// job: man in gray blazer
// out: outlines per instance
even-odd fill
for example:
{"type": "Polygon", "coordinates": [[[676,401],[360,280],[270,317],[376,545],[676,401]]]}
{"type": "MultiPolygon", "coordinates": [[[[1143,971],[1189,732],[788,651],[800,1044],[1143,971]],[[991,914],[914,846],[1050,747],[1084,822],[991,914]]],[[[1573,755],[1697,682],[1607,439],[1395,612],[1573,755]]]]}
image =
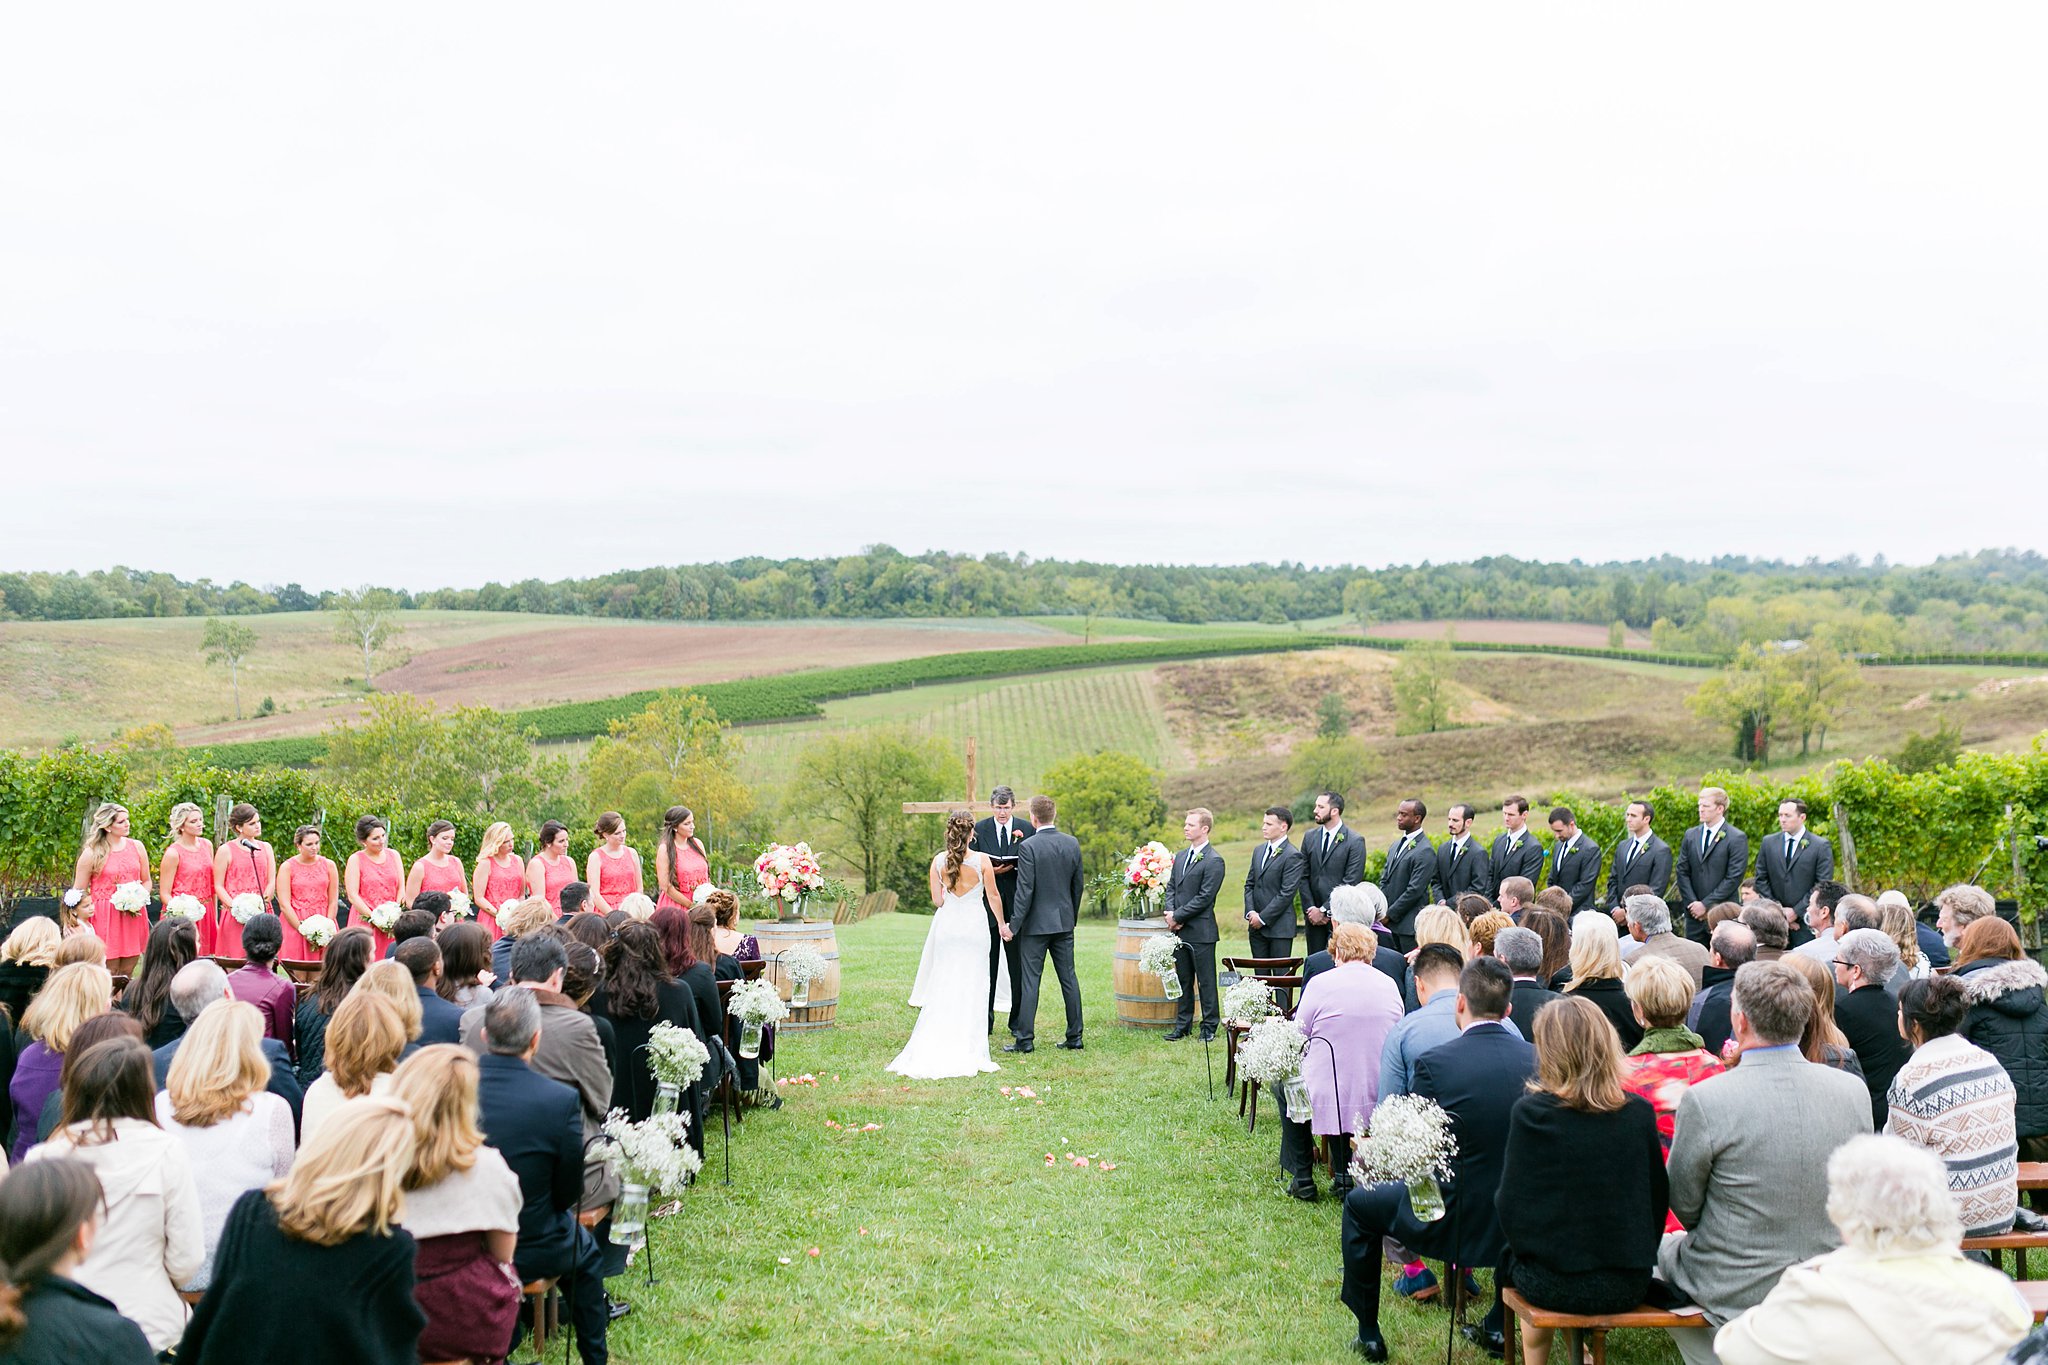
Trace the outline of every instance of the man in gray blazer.
{"type": "Polygon", "coordinates": [[[1083,868],[1079,841],[1055,827],[1056,809],[1052,798],[1036,795],[1027,804],[1034,833],[1017,848],[1016,903],[1011,909],[1010,930],[1020,944],[1018,1002],[1013,1042],[1004,1046],[1004,1052],[1034,1052],[1035,1018],[1045,958],[1050,953],[1065,1007],[1066,1035],[1056,1046],[1077,1051],[1083,1047],[1082,1001],[1074,964],[1074,932],[1083,895],[1083,868]]]}
{"type": "Polygon", "coordinates": [[[1740,1066],[1687,1088],[1680,1099],[1668,1162],[1671,1210],[1689,1231],[1665,1234],[1657,1273],[1704,1309],[1706,1328],[1672,1329],[1671,1334],[1688,1365],[1714,1361],[1713,1332],[1767,1295],[1786,1268],[1837,1247],[1838,1237],[1827,1215],[1827,1161],[1837,1146],[1871,1130],[1869,1095],[1853,1075],[1804,1060],[1797,1045],[1815,1006],[1811,991],[1794,969],[1777,962],[1752,962],[1738,969],[1731,994],[1731,1034],[1741,1050],[1740,1066]],[[1799,1141],[1787,1143],[1783,1126],[1787,1115],[1797,1115],[1799,1141]]]}

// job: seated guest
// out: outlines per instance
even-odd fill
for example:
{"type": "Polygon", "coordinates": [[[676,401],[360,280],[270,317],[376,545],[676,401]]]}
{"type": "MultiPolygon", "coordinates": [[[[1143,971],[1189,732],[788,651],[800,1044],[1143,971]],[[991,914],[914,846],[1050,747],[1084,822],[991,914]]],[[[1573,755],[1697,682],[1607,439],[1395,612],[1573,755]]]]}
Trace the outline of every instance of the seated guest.
{"type": "Polygon", "coordinates": [[[1473,919],[1469,926],[1473,947],[1473,954],[1477,956],[1493,956],[1497,934],[1503,929],[1513,927],[1513,920],[1501,911],[1489,910],[1473,919]]]}
{"type": "Polygon", "coordinates": [[[264,911],[242,925],[242,944],[246,964],[227,974],[229,994],[256,1007],[264,1018],[266,1035],[284,1044],[288,1051],[294,1046],[295,986],[275,973],[275,963],[283,943],[283,924],[277,916],[264,911]]]}
{"type": "Polygon", "coordinates": [[[364,1098],[343,1106],[305,1146],[285,1180],[244,1195],[231,1212],[219,1245],[212,1284],[196,1309],[177,1350],[178,1365],[241,1365],[250,1361],[358,1362],[362,1365],[417,1365],[424,1318],[415,1300],[415,1240],[396,1223],[403,1203],[402,1181],[415,1156],[412,1123],[404,1105],[386,1098],[364,1098]]]}
{"type": "Polygon", "coordinates": [[[1672,933],[1669,906],[1655,895],[1628,895],[1624,902],[1629,935],[1639,946],[1630,961],[1640,961],[1647,957],[1663,957],[1675,962],[1686,971],[1695,993],[1701,988],[1703,970],[1709,958],[1709,950],[1700,944],[1672,933]]]}
{"type": "Polygon", "coordinates": [[[436,988],[441,997],[463,1010],[483,1003],[489,998],[495,977],[490,968],[490,949],[492,941],[488,930],[479,923],[465,921],[452,924],[438,935],[436,941],[442,956],[442,973],[436,988]]]}
{"type": "MultiPolygon", "coordinates": [[[[1624,1087],[1650,1104],[1655,1113],[1661,1152],[1668,1157],[1679,1100],[1689,1087],[1724,1071],[1724,1066],[1682,1022],[1693,997],[1689,979],[1674,959],[1646,956],[1631,968],[1624,985],[1638,1020],[1644,1029],[1643,1039],[1629,1053],[1623,1075],[1624,1087]]],[[[1679,1231],[1681,1225],[1669,1218],[1665,1231],[1679,1231]]]]}
{"type": "Polygon", "coordinates": [[[81,930],[63,940],[55,951],[52,961],[53,969],[76,963],[84,963],[103,967],[107,965],[106,943],[95,934],[81,930]]]}
{"type": "Polygon", "coordinates": [[[1450,945],[1434,944],[1417,950],[1412,972],[1414,986],[1421,1003],[1419,1008],[1406,1014],[1389,1035],[1381,1051],[1378,1099],[1410,1093],[1415,1061],[1429,1050],[1460,1035],[1455,1013],[1456,987],[1464,966],[1462,954],[1450,945]]]}
{"type": "Polygon", "coordinates": [[[1795,940],[1799,939],[1802,927],[1807,933],[1805,941],[1795,943],[1791,951],[1811,957],[1825,964],[1833,960],[1835,944],[1842,931],[1836,920],[1836,911],[1849,892],[1842,883],[1823,879],[1816,884],[1809,900],[1804,906],[1786,906],[1788,915],[1795,923],[1792,933],[1795,940]]]}
{"type": "MultiPolygon", "coordinates": [[[[1496,1201],[1501,1230],[1510,1249],[1498,1274],[1540,1309],[1595,1316],[1625,1312],[1640,1305],[1654,1271],[1669,1193],[1657,1119],[1642,1096],[1625,1088],[1623,1061],[1614,1032],[1596,1005],[1571,997],[1545,1011],[1535,1030],[1536,1075],[1531,1090],[1513,1104],[1496,1201]]],[[[1551,1333],[1522,1324],[1521,1347],[1528,1365],[1547,1365],[1551,1333]]],[[[1660,977],[1685,982],[1682,969],[1665,960],[1653,960],[1660,977]]]]}
{"type": "Polygon", "coordinates": [[[1871,1100],[1874,1130],[1881,1129],[1886,1119],[1890,1084],[1911,1051],[1900,1032],[1897,1004],[1884,986],[1897,964],[1897,948],[1879,929],[1858,929],[1841,936],[1833,945],[1834,980],[1843,993],[1836,1001],[1836,1017],[1840,1027],[1857,1056],[1871,1100]]]}
{"type": "Polygon", "coordinates": [[[583,1129],[576,1091],[530,1068],[544,1033],[539,993],[516,989],[499,992],[483,1009],[481,1038],[488,1050],[479,1060],[480,1123],[487,1143],[497,1150],[518,1179],[522,1194],[515,1267],[522,1283],[558,1277],[584,1365],[600,1365],[607,1360],[608,1305],[600,1272],[603,1258],[592,1236],[575,1216],[584,1186],[583,1129]]]}
{"type": "Polygon", "coordinates": [[[130,1015],[116,1010],[88,1018],[78,1026],[64,1055],[58,1090],[47,1099],[35,1127],[35,1141],[47,1141],[62,1124],[64,1090],[70,1083],[74,1067],[94,1045],[116,1039],[143,1039],[141,1025],[130,1015]]]}
{"type": "Polygon", "coordinates": [[[511,974],[511,955],[519,939],[553,925],[556,917],[554,908],[543,898],[533,897],[502,908],[497,919],[503,934],[491,945],[491,969],[497,982],[509,981],[511,974]]]}
{"type": "Polygon", "coordinates": [[[374,941],[371,929],[358,925],[339,930],[327,945],[314,989],[295,1009],[294,1028],[298,1048],[297,1073],[301,1087],[312,1085],[324,1068],[325,1036],[329,1021],[372,960],[374,941]]]}
{"type": "Polygon", "coordinates": [[[1729,1039],[1729,1008],[1734,974],[1743,965],[1755,959],[1756,941],[1754,933],[1738,919],[1730,919],[1710,930],[1710,959],[1702,971],[1702,988],[1694,998],[1685,1024],[1700,1036],[1703,1048],[1718,1058],[1729,1039]]]}
{"type": "Polygon", "coordinates": [[[327,1070],[306,1090],[302,1111],[301,1134],[303,1143],[309,1145],[324,1124],[345,1100],[387,1092],[394,1070],[407,1043],[405,1024],[388,998],[376,992],[356,989],[345,999],[329,1027],[326,1052],[327,1070]]]}
{"type": "Polygon", "coordinates": [[[418,991],[410,971],[392,959],[370,963],[358,981],[351,994],[372,993],[381,995],[392,1005],[400,1020],[407,1037],[406,1055],[418,1045],[423,1021],[423,1012],[418,991]]]}
{"type": "Polygon", "coordinates": [[[64,1056],[79,1025],[111,1008],[112,980],[104,966],[76,962],[54,970],[19,1022],[22,1033],[32,1040],[20,1048],[8,1088],[16,1125],[7,1153],[10,1166],[18,1163],[37,1138],[38,1120],[50,1095],[59,1093],[64,1056]]]}
{"type": "Polygon", "coordinates": [[[1963,1234],[1939,1161],[1894,1137],[1868,1136],[1849,1139],[1827,1159],[1827,1214],[1843,1245],[1788,1268],[1765,1298],[1720,1329],[1714,1347],[1723,1365],[1790,1365],[1817,1361],[1996,1362],[2027,1331],[2033,1317],[2009,1280],[1998,1270],[1969,1261],[1957,1246],[1963,1234]]]}
{"type": "Polygon", "coordinates": [[[1502,879],[1498,889],[1498,907],[1519,925],[1523,923],[1525,914],[1534,907],[1536,896],[1534,884],[1528,877],[1512,876],[1502,879]]]}
{"type": "Polygon", "coordinates": [[[1936,896],[1935,902],[1938,914],[1936,926],[1946,947],[1953,949],[1959,945],[1961,933],[1975,920],[1996,917],[1996,903],[1988,891],[1971,884],[1951,885],[1936,896]]]}
{"type": "Polygon", "coordinates": [[[422,1045],[459,1043],[462,1010],[439,995],[443,959],[440,948],[433,938],[416,938],[397,944],[393,960],[410,974],[421,1013],[421,1028],[419,1040],[422,1045]]]}
{"type": "Polygon", "coordinates": [[[153,1365],[158,1359],[139,1328],[108,1299],[79,1283],[76,1277],[98,1234],[106,1198],[91,1165],[73,1159],[35,1161],[0,1180],[0,1365],[40,1365],[60,1361],[75,1365],[153,1365]]]}
{"type": "Polygon", "coordinates": [[[198,935],[195,923],[180,916],[166,916],[150,930],[137,971],[121,997],[120,1007],[138,1020],[144,1031],[144,1041],[153,1049],[169,1043],[183,1033],[187,1022],[170,1004],[171,981],[180,969],[198,957],[198,935]]]}
{"type": "MultiPolygon", "coordinates": [[[[701,1020],[721,1018],[722,1007],[717,982],[721,980],[740,980],[744,973],[736,958],[718,951],[715,932],[722,901],[732,897],[732,892],[718,888],[706,892],[704,900],[687,911],[686,966],[675,977],[692,991],[701,1020]]],[[[736,1082],[743,1103],[780,1109],[782,1101],[771,1089],[763,1095],[759,1081],[760,1067],[773,1057],[772,1030],[765,1030],[758,1059],[735,1059],[736,1082]]]]}
{"type": "MultiPolygon", "coordinates": [[[[692,1031],[701,1042],[718,1035],[698,1017],[696,1002],[689,989],[669,975],[658,932],[650,925],[636,922],[627,924],[609,950],[604,984],[595,1009],[609,1019],[615,1031],[623,1064],[613,1080],[610,1105],[625,1111],[634,1122],[647,1118],[654,1109],[658,1082],[651,1069],[647,1043],[654,1025],[664,1022],[692,1031]]],[[[680,1097],[682,1108],[692,1116],[687,1139],[701,1153],[706,1094],[717,1085],[718,1069],[714,1060],[691,1093],[680,1097]]]]}
{"type": "Polygon", "coordinates": [[[1495,940],[1494,953],[1509,969],[1514,979],[1510,1020],[1528,1041],[1533,1042],[1534,1019],[1544,1006],[1563,997],[1544,986],[1541,974],[1543,942],[1534,931],[1526,928],[1511,926],[1501,930],[1495,940]]]}
{"type": "Polygon", "coordinates": [[[1642,1033],[1625,990],[1617,938],[1609,918],[1591,910],[1576,915],[1572,922],[1570,977],[1562,993],[1587,999],[1596,1005],[1615,1027],[1624,1052],[1641,1042],[1642,1033]]]}
{"type": "Polygon", "coordinates": [[[1543,944],[1543,962],[1537,974],[1548,989],[1558,993],[1570,978],[1569,956],[1571,931],[1567,921],[1553,912],[1533,905],[1520,919],[1520,926],[1536,933],[1543,944]]]}
{"type": "Polygon", "coordinates": [[[1492,902],[1484,895],[1472,892],[1466,892],[1457,896],[1452,906],[1469,929],[1482,915],[1495,911],[1492,902]]]}
{"type": "Polygon", "coordinates": [[[612,914],[623,913],[629,921],[645,923],[654,914],[655,902],[643,892],[631,892],[622,898],[616,911],[604,917],[609,924],[612,918],[612,914]]]}
{"type": "Polygon", "coordinates": [[[1569,892],[1558,886],[1548,886],[1535,897],[1535,905],[1557,915],[1560,919],[1569,924],[1574,912],[1573,899],[1569,892]]]}
{"type": "Polygon", "coordinates": [[[1744,907],[1739,918],[1741,923],[1751,930],[1757,944],[1754,961],[1776,961],[1786,953],[1789,943],[1789,921],[1782,908],[1769,901],[1754,901],[1744,907]]]}
{"type": "Polygon", "coordinates": [[[1941,932],[1933,926],[1919,919],[1909,898],[1903,892],[1889,888],[1877,897],[1880,907],[1896,907],[1905,911],[1912,920],[1917,949],[1931,970],[1950,966],[1950,956],[1941,932]]]}
{"type": "Polygon", "coordinates": [[[478,1062],[468,1048],[428,1044],[399,1067],[389,1094],[410,1107],[414,1128],[411,1165],[404,1178],[406,1197],[399,1221],[417,1242],[415,1298],[428,1319],[418,1347],[420,1360],[501,1361],[511,1351],[521,1299],[519,1281],[513,1267],[522,1199],[518,1181],[497,1150],[485,1144],[478,1120],[478,1062]]]}
{"type": "Polygon", "coordinates": [[[1971,923],[1960,936],[1952,979],[1964,985],[1970,1007],[1959,1035],[1996,1058],[2015,1088],[2015,1124],[2022,1161],[2048,1159],[2048,998],[2048,972],[2024,955],[2016,932],[2002,919],[1994,916],[1971,923]]]}
{"type": "MultiPolygon", "coordinates": [[[[215,1002],[230,999],[225,972],[210,959],[202,958],[184,966],[172,980],[171,1005],[187,1022],[187,1027],[215,1002]]],[[[267,1066],[265,1091],[286,1103],[296,1129],[304,1096],[294,1065],[283,1044],[268,1036],[259,1038],[259,1046],[267,1066]]],[[[156,1049],[153,1055],[155,1081],[160,1090],[168,1083],[169,1073],[185,1035],[156,1049]]]]}
{"type": "Polygon", "coordinates": [[[37,916],[22,920],[9,934],[0,948],[0,1008],[19,1027],[29,1004],[40,990],[53,968],[55,955],[62,944],[62,935],[54,920],[37,916]]]}
{"type": "Polygon", "coordinates": [[[558,918],[565,920],[573,915],[586,911],[590,898],[590,886],[584,881],[571,881],[565,885],[560,895],[560,914],[558,918]]]}
{"type": "Polygon", "coordinates": [[[1891,1081],[1886,1131],[1931,1151],[1946,1163],[1948,1181],[1966,1237],[1990,1236],[2010,1230],[2018,1201],[2014,1086],[1994,1056],[1958,1034],[1969,1008],[1965,984],[1951,976],[1909,983],[1900,999],[1899,1023],[1914,1051],[1891,1081]]]}
{"type": "Polygon", "coordinates": [[[420,938],[431,937],[435,931],[441,914],[447,910],[451,904],[445,893],[423,892],[415,905],[401,913],[393,925],[391,942],[387,944],[380,957],[384,960],[393,959],[398,944],[420,938]],[[429,897],[436,898],[429,904],[429,897]]]}
{"type": "MultiPolygon", "coordinates": [[[[1461,960],[1470,961],[1472,945],[1469,929],[1455,911],[1440,905],[1424,906],[1415,916],[1413,924],[1417,948],[1410,950],[1410,958],[1424,946],[1443,945],[1454,948],[1461,960]]],[[[1411,972],[1404,994],[1404,1009],[1412,1012],[1420,1007],[1420,998],[1411,972]]]]}
{"type": "Polygon", "coordinates": [[[1902,904],[1888,904],[1879,902],[1880,921],[1879,926],[1899,949],[1901,966],[1891,982],[1895,996],[1906,980],[1926,978],[1932,974],[1933,967],[1920,945],[1916,932],[1917,927],[1910,908],[1902,904]]]}
{"type": "MultiPolygon", "coordinates": [[[[1385,913],[1386,903],[1384,894],[1375,883],[1344,884],[1332,889],[1326,909],[1331,923],[1354,923],[1373,931],[1374,947],[1371,965],[1394,981],[1398,989],[1404,987],[1408,971],[1408,963],[1404,955],[1393,949],[1378,930],[1385,913]]],[[[1304,962],[1303,975],[1305,980],[1334,967],[1335,960],[1326,948],[1308,955],[1304,962]]]]}
{"type": "Polygon", "coordinates": [[[123,1037],[92,1045],[77,1058],[64,1097],[63,1123],[49,1141],[28,1150],[27,1162],[68,1157],[91,1166],[106,1195],[104,1222],[74,1277],[85,1288],[108,1299],[141,1328],[152,1349],[161,1353],[176,1344],[187,1314],[175,1286],[188,1281],[204,1263],[203,1225],[193,1175],[182,1144],[155,1124],[151,1053],[139,1037],[123,1037]]]}
{"type": "Polygon", "coordinates": [[[1732,997],[1731,1029],[1741,1057],[1739,1066],[1686,1089],[1680,1098],[1669,1162],[1670,1211],[1688,1231],[1665,1234],[1659,1253],[1660,1276],[1704,1309],[1704,1328],[1672,1329],[1671,1334],[1687,1362],[1713,1361],[1712,1333],[1765,1297],[1786,1267],[1833,1249],[1835,1237],[1826,1220],[1825,1157],[1849,1139],[1870,1132],[1868,1094],[1852,1076],[1807,1062],[1796,1046],[1815,1008],[1814,991],[1785,963],[1753,962],[1737,970],[1732,997]],[[1796,1141],[1788,1137],[1787,1122],[1796,1123],[1796,1141]]]}
{"type": "Polygon", "coordinates": [[[224,998],[208,1006],[197,1019],[171,1061],[167,1088],[155,1095],[156,1122],[183,1145],[193,1174],[203,1227],[205,1254],[199,1271],[177,1287],[184,1292],[204,1291],[210,1282],[213,1259],[229,1212],[242,1195],[288,1173],[297,1147],[291,1111],[282,1099],[264,1090],[272,1071],[261,1045],[265,1038],[261,1017],[252,1005],[224,998]]]}
{"type": "MultiPolygon", "coordinates": [[[[1792,954],[1780,959],[1806,981],[1814,996],[1816,1009],[1800,1041],[1800,1053],[1809,1061],[1843,1071],[1863,1082],[1864,1073],[1853,1049],[1835,1021],[1835,1011],[1839,997],[1832,971],[1806,955],[1792,954]]],[[[1724,1061],[1730,1050],[1724,1049],[1724,1061]]]]}
{"type": "MultiPolygon", "coordinates": [[[[1291,1179],[1289,1193],[1310,1203],[1319,1197],[1313,1175],[1316,1138],[1348,1135],[1369,1119],[1377,1099],[1382,1049],[1389,1034],[1403,1019],[1399,989],[1369,962],[1377,943],[1370,928],[1339,920],[1333,923],[1329,948],[1338,965],[1304,985],[1294,1020],[1309,1041],[1302,1058],[1302,1076],[1311,1098],[1312,1125],[1281,1114],[1281,1166],[1291,1179]]],[[[1339,1191],[1350,1183],[1347,1175],[1338,1179],[1339,1191]]]]}
{"type": "MultiPolygon", "coordinates": [[[[1343,1272],[1342,1300],[1357,1318],[1358,1334],[1352,1348],[1371,1360],[1387,1360],[1387,1347],[1379,1326],[1383,1238],[1392,1237],[1421,1256],[1437,1256],[1464,1268],[1497,1266],[1506,1247],[1496,1206],[1511,1112],[1536,1066],[1532,1047],[1504,1021],[1510,1005],[1512,978],[1505,965],[1488,957],[1467,964],[1459,980],[1455,1011],[1461,1034],[1416,1060],[1413,1092],[1447,1109],[1457,1145],[1451,1178],[1442,1184],[1447,1216],[1424,1224],[1414,1216],[1405,1183],[1361,1184],[1345,1196],[1342,1229],[1343,1272]]],[[[1467,1329],[1468,1336],[1495,1351],[1501,1346],[1499,1293],[1481,1326],[1467,1329]]]]}
{"type": "Polygon", "coordinates": [[[570,940],[584,943],[592,948],[601,956],[608,952],[615,933],[603,916],[590,911],[582,911],[561,921],[561,927],[570,940]]]}

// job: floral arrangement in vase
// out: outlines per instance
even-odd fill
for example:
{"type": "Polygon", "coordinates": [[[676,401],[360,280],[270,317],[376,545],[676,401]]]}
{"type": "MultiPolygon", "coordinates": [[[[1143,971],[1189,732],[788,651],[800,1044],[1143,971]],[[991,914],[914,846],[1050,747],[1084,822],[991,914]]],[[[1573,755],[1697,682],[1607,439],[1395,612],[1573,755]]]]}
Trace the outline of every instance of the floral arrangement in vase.
{"type": "Polygon", "coordinates": [[[1176,955],[1179,945],[1178,937],[1168,934],[1152,934],[1140,946],[1138,961],[1140,971],[1159,976],[1167,999],[1178,999],[1182,993],[1176,966],[1176,955]]]}
{"type": "Polygon", "coordinates": [[[802,920],[803,900],[824,885],[825,878],[815,855],[807,843],[800,842],[793,845],[771,844],[756,861],[754,870],[762,897],[776,902],[779,920],[802,920]]]}
{"type": "Polygon", "coordinates": [[[1271,989],[1267,983],[1255,977],[1242,977],[1225,989],[1221,1003],[1222,1016],[1227,1021],[1249,1026],[1267,1018],[1276,1012],[1271,989]]]}
{"type": "Polygon", "coordinates": [[[656,1114],[636,1123],[629,1120],[624,1111],[614,1109],[602,1125],[608,1141],[606,1158],[621,1174],[622,1190],[614,1205],[610,1240],[629,1249],[644,1246],[650,1196],[655,1192],[680,1193],[701,1169],[701,1158],[685,1143],[687,1115],[674,1112],[656,1114]]]}
{"type": "Polygon", "coordinates": [[[810,985],[822,977],[828,968],[827,960],[817,949],[806,943],[798,943],[782,950],[778,955],[778,960],[791,985],[790,1006],[802,1009],[807,1005],[810,985]]]}
{"type": "Polygon", "coordinates": [[[1448,1179],[1458,1148],[1449,1113],[1433,1101],[1416,1095],[1393,1096],[1375,1105],[1368,1126],[1362,1125],[1354,1137],[1354,1158],[1349,1169],[1358,1182],[1397,1182],[1407,1184],[1412,1208],[1419,1221],[1433,1221],[1444,1216],[1445,1206],[1438,1180],[1448,1179]]]}
{"type": "Polygon", "coordinates": [[[759,1057],[764,1027],[780,1022],[788,1016],[789,1008],[782,1000],[776,988],[766,980],[740,982],[730,994],[727,1013],[741,1022],[741,1031],[738,1052],[739,1057],[751,1060],[759,1057]]]}
{"type": "Polygon", "coordinates": [[[708,1049],[692,1030],[663,1021],[655,1024],[650,1031],[647,1044],[650,1070],[659,1083],[680,1088],[694,1085],[701,1078],[710,1058],[708,1049]]]}
{"type": "Polygon", "coordinates": [[[1138,848],[1126,862],[1123,877],[1127,899],[1135,904],[1141,918],[1156,913],[1157,902],[1168,881],[1172,866],[1172,854],[1161,841],[1150,841],[1138,848]]]}

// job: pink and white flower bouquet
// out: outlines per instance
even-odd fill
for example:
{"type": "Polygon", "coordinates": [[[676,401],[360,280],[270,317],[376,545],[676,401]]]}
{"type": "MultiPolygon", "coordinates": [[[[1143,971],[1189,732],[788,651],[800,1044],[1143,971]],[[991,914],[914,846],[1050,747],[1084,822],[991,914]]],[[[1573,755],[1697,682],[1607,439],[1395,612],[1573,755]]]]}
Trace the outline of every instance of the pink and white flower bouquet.
{"type": "Polygon", "coordinates": [[[1167,883],[1172,867],[1172,854],[1161,842],[1151,840],[1136,850],[1127,861],[1123,876],[1127,897],[1136,901],[1142,914],[1150,914],[1167,883]]]}
{"type": "Polygon", "coordinates": [[[762,896],[777,903],[781,918],[800,918],[802,900],[823,886],[825,878],[817,858],[806,842],[792,845],[773,844],[757,859],[754,870],[762,896]]]}

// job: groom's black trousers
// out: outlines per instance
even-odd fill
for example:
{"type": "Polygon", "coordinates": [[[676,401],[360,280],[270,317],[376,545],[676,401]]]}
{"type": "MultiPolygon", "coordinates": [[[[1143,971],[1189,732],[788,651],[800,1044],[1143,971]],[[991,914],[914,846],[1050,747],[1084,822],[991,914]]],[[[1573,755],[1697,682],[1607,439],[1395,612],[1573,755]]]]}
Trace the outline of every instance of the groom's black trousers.
{"type": "Polygon", "coordinates": [[[1014,937],[1006,941],[1001,937],[994,913],[988,910],[987,915],[990,936],[988,1013],[990,1031],[994,1028],[994,1004],[998,973],[998,962],[1006,960],[1011,987],[1011,998],[1007,1018],[1007,1028],[1014,1034],[1017,1025],[1021,979],[1019,938],[1014,937]]]}
{"type": "Polygon", "coordinates": [[[1065,1005],[1066,1025],[1065,1041],[1074,1045],[1082,1042],[1083,1022],[1081,998],[1074,962],[1074,940],[1072,931],[1049,935],[1020,935],[1015,941],[1019,946],[1018,972],[1013,981],[1013,997],[1016,1001],[1015,1022],[1011,1029],[1019,1044],[1033,1044],[1039,991],[1046,957],[1050,953],[1065,1005]]]}

